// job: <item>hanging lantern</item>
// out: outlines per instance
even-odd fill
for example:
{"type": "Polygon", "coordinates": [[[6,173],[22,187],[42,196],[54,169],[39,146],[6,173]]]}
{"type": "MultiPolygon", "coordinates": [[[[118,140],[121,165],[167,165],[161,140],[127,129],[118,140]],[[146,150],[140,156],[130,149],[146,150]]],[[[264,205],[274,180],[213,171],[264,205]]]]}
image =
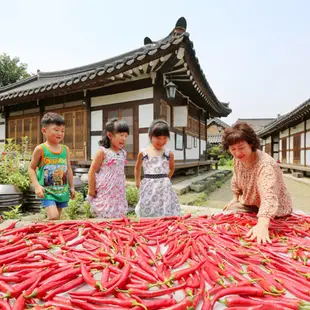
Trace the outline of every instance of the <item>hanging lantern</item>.
{"type": "Polygon", "coordinates": [[[177,87],[173,82],[169,82],[165,87],[168,100],[169,99],[175,99],[177,87]]]}

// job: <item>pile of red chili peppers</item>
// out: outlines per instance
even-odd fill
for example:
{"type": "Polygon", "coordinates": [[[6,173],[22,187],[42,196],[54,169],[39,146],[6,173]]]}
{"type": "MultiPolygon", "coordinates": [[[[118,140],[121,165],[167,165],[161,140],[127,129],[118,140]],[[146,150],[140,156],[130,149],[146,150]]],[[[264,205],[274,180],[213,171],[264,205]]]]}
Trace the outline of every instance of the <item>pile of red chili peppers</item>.
{"type": "Polygon", "coordinates": [[[248,229],[255,225],[257,220],[255,216],[250,214],[220,214],[211,216],[193,217],[189,216],[134,220],[123,218],[118,220],[97,222],[83,221],[71,221],[55,223],[36,223],[20,227],[17,221],[0,231],[0,308],[5,310],[40,309],[88,310],[159,309],[171,310],[210,309],[266,309],[310,309],[310,216],[296,215],[271,221],[270,233],[272,240],[272,245],[260,246],[244,237],[248,229]]]}

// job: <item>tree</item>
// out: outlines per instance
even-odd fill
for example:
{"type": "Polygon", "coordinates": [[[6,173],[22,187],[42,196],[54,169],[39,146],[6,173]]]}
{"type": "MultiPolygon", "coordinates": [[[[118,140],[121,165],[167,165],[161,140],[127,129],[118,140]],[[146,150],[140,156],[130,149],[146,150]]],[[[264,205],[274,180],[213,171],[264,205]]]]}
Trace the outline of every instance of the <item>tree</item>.
{"type": "Polygon", "coordinates": [[[4,53],[0,55],[0,87],[8,85],[12,83],[14,83],[19,80],[30,76],[27,71],[27,64],[23,63],[20,63],[20,59],[17,57],[12,58],[8,55],[4,53]]]}

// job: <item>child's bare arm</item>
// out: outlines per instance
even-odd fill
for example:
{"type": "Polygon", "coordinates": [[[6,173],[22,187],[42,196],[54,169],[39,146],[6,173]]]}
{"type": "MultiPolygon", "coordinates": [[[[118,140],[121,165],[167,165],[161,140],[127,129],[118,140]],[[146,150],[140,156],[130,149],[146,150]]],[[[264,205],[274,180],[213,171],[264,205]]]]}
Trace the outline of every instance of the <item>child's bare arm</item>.
{"type": "Polygon", "coordinates": [[[73,173],[70,161],[70,151],[68,147],[67,148],[67,169],[68,181],[70,188],[70,195],[71,199],[75,199],[75,190],[74,186],[73,173]]]}
{"type": "Polygon", "coordinates": [[[39,146],[37,146],[34,150],[30,164],[28,170],[29,175],[31,182],[34,186],[35,190],[35,193],[38,198],[44,198],[44,189],[39,183],[37,178],[36,169],[41,159],[42,155],[42,148],[39,146]]]}
{"type": "Polygon", "coordinates": [[[173,175],[175,170],[175,166],[174,155],[172,152],[169,152],[170,159],[169,162],[169,169],[168,176],[171,180],[171,178],[173,175]]]}
{"type": "Polygon", "coordinates": [[[96,182],[95,175],[96,173],[99,169],[102,163],[105,158],[105,154],[103,150],[98,150],[96,153],[91,165],[88,175],[88,194],[90,197],[94,197],[96,194],[96,182]]]}
{"type": "Polygon", "coordinates": [[[136,163],[134,172],[136,184],[137,188],[140,188],[141,176],[142,157],[143,154],[140,152],[139,152],[136,163]]]}

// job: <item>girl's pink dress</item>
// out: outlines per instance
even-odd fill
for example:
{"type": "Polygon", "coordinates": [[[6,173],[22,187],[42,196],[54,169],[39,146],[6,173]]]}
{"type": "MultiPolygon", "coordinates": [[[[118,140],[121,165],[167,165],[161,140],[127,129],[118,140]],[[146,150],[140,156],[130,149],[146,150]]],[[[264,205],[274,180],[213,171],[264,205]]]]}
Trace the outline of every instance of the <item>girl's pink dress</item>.
{"type": "Polygon", "coordinates": [[[117,153],[103,147],[101,147],[105,154],[105,158],[98,173],[96,173],[96,197],[88,197],[88,200],[91,206],[91,211],[93,215],[103,218],[119,218],[127,214],[128,208],[128,204],[126,199],[125,174],[124,168],[126,161],[126,153],[123,149],[117,153]]]}

